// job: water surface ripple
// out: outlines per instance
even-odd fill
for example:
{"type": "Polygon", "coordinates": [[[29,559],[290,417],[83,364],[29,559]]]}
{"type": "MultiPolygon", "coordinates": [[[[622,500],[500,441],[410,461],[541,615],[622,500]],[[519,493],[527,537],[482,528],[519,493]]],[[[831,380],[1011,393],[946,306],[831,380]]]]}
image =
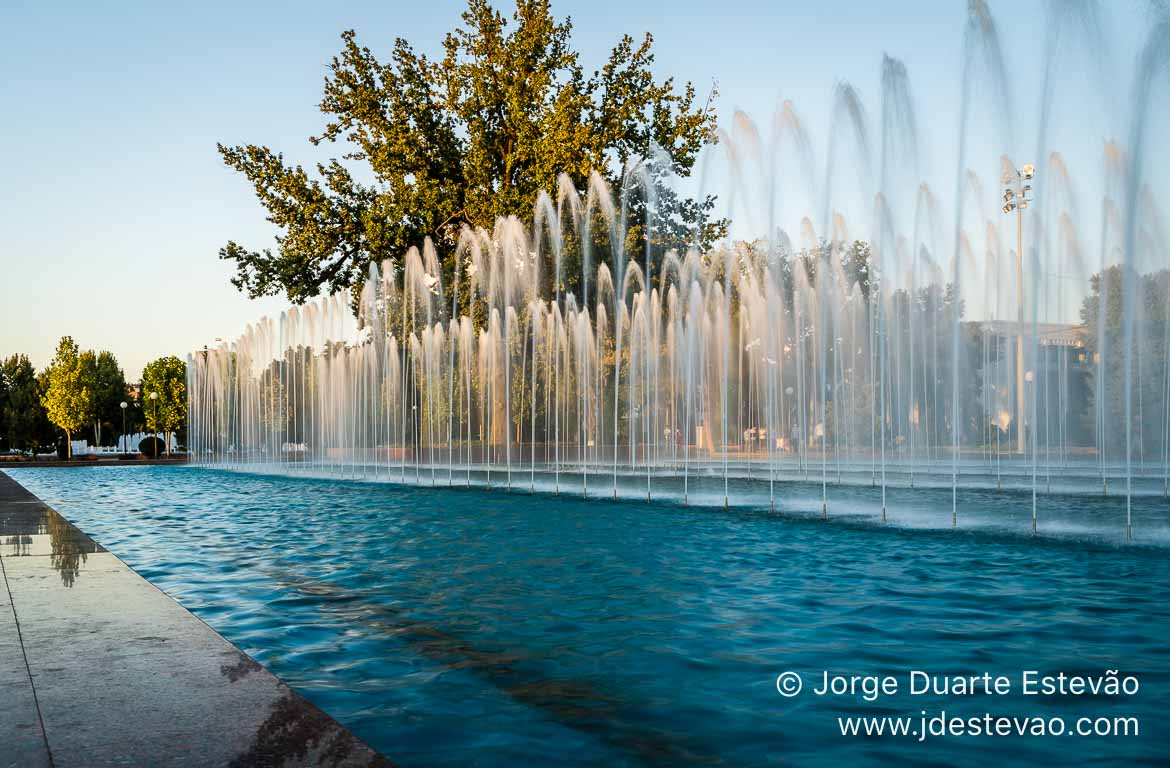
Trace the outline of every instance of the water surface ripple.
{"type": "MultiPolygon", "coordinates": [[[[181,467],[16,470],[11,475],[291,685],[401,765],[751,766],[785,764],[949,763],[977,758],[1009,764],[1056,759],[1063,765],[1156,761],[1170,752],[1170,732],[1157,718],[1170,709],[1170,571],[1163,547],[1123,546],[1073,538],[1039,539],[1004,531],[924,530],[733,509],[729,511],[475,490],[421,488],[237,474],[181,467]],[[1137,697],[968,697],[818,698],[808,691],[823,669],[849,674],[905,674],[908,669],[1017,676],[1024,669],[1098,675],[1111,668],[1140,677],[1137,697]],[[938,713],[951,715],[1140,716],[1140,737],[844,738],[838,733],[838,715],[938,713]],[[776,694],[775,677],[786,669],[803,674],[806,692],[791,700],[776,694]]],[[[949,517],[949,492],[905,492],[907,501],[949,517]]],[[[787,488],[793,510],[816,494],[787,488]]],[[[834,507],[849,509],[847,494],[834,507]]]]}

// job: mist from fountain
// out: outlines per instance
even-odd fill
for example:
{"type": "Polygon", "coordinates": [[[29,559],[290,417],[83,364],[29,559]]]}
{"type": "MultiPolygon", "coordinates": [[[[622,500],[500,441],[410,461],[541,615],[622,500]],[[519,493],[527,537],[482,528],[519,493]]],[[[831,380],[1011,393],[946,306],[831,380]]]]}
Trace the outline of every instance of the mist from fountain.
{"type": "Polygon", "coordinates": [[[1026,248],[1018,254],[1012,226],[1002,226],[983,177],[1017,167],[993,147],[1013,147],[1015,121],[999,34],[985,3],[974,0],[964,32],[951,226],[943,233],[942,204],[922,172],[921,135],[909,74],[898,59],[884,58],[876,145],[861,95],[847,82],[835,87],[823,169],[818,172],[808,128],[789,101],[778,109],[766,134],[741,112],[700,164],[700,190],[725,180],[725,204],[736,229],[765,233],[705,250],[627,253],[627,233],[637,224],[654,234],[657,185],[669,160],[660,150],[626,168],[617,197],[596,172],[581,191],[567,175],[535,201],[530,225],[513,217],[461,234],[446,267],[430,240],[401,256],[372,264],[359,291],[324,298],[250,325],[236,341],[197,351],[189,359],[189,446],[197,463],[224,468],[437,485],[525,486],[531,490],[731,505],[764,495],[773,509],[784,482],[818,482],[822,516],[830,515],[831,485],[880,485],[881,519],[887,520],[887,486],[950,488],[952,526],[958,526],[963,488],[1031,492],[1034,529],[1044,493],[1110,493],[1110,480],[1126,489],[1126,534],[1132,536],[1132,496],[1170,492],[1170,254],[1152,177],[1165,161],[1150,138],[1170,81],[1170,25],[1155,23],[1137,68],[1128,121],[1107,127],[1128,133],[1125,146],[1106,135],[1101,156],[1053,150],[1056,132],[1072,115],[1057,86],[1057,72],[1070,61],[1098,74],[1089,103],[1107,104],[1108,65],[1096,3],[1052,4],[1043,58],[1036,180],[1040,201],[1028,211],[1026,248]],[[1068,324],[1091,293],[1092,278],[1100,288],[1095,310],[1073,341],[1050,332],[1054,323],[1068,324]],[[1076,162],[1094,182],[1090,194],[1077,186],[1076,162]],[[1096,264],[1082,244],[1095,233],[1099,242],[1096,264]]]}

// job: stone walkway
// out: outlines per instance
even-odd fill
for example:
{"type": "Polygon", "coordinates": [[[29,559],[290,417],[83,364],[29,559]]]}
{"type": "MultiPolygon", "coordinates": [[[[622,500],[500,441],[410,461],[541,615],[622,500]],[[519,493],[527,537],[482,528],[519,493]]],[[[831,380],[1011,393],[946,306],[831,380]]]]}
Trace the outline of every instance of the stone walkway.
{"type": "Polygon", "coordinates": [[[24,768],[79,766],[385,766],[389,763],[330,717],[288,687],[6,475],[0,471],[0,728],[0,765],[24,768]]]}

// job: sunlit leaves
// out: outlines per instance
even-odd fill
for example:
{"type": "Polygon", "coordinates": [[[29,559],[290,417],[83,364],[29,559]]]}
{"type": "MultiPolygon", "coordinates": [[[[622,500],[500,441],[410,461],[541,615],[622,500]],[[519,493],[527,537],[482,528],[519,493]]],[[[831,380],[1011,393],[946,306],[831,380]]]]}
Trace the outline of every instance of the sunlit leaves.
{"type": "MultiPolygon", "coordinates": [[[[651,165],[658,205],[651,243],[655,252],[695,244],[706,246],[726,232],[726,222],[712,220],[713,197],[698,201],[681,197],[662,182],[668,173],[688,175],[702,146],[713,140],[714,114],[710,99],[698,106],[694,87],[653,79],[652,38],[621,37],[602,69],[587,76],[571,43],[571,22],[555,20],[546,0],[521,0],[510,20],[483,0],[470,0],[459,27],[444,38],[442,59],[433,62],[399,38],[388,60],[381,60],[350,31],[342,35],[342,50],[331,62],[319,109],[328,117],[322,133],[310,139],[315,146],[339,145],[343,152],[309,172],[262,145],[218,146],[225,163],[246,176],[279,234],[275,250],[254,251],[232,241],[220,250],[221,258],[236,262],[235,286],[253,296],[284,293],[295,302],[360,284],[370,262],[396,257],[430,236],[444,259],[447,273],[459,231],[465,226],[490,228],[497,217],[513,215],[529,220],[539,190],[555,193],[558,175],[565,172],[583,194],[590,171],[597,169],[617,190],[628,161],[651,156],[661,146],[667,162],[651,165]]],[[[637,253],[645,246],[645,193],[630,195],[628,253],[637,253]]]]}

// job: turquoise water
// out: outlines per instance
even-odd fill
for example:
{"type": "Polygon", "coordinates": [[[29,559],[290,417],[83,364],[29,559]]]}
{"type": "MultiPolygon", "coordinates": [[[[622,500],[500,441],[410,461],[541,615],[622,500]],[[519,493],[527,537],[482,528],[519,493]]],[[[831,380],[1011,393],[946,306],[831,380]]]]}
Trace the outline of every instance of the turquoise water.
{"type": "MultiPolygon", "coordinates": [[[[228,638],[402,766],[594,765],[621,766],[932,763],[979,759],[1007,764],[1054,760],[1065,765],[1128,761],[1160,762],[1170,751],[1170,729],[1158,720],[1170,710],[1170,566],[1164,546],[1124,546],[1099,538],[1033,538],[1014,529],[930,530],[883,526],[842,515],[825,522],[799,513],[820,488],[784,486],[788,515],[748,509],[717,510],[475,490],[417,488],[236,474],[182,467],[10,470],[11,475],[228,638]],[[1010,716],[1139,718],[1140,736],[842,737],[837,717],[920,714],[956,716],[1010,716]],[[1141,681],[1137,695],[1023,696],[1018,691],[1021,670],[1098,676],[1114,668],[1141,681]],[[904,691],[910,668],[949,674],[1007,675],[1014,691],[1004,696],[910,696],[904,691]],[[870,703],[858,696],[816,696],[811,692],[825,669],[848,675],[896,675],[903,690],[870,703]],[[793,699],[778,695],[775,678],[786,669],[801,674],[806,689],[793,699]]],[[[1027,499],[969,492],[961,499],[964,511],[1026,521],[1027,499]]],[[[950,518],[950,490],[892,494],[889,508],[950,518]]],[[[1116,519],[1118,500],[1048,499],[1046,510],[1116,519]]],[[[872,507],[870,489],[832,489],[835,511],[872,507]]],[[[1147,523],[1168,515],[1162,499],[1146,499],[1134,515],[1147,523]]]]}

